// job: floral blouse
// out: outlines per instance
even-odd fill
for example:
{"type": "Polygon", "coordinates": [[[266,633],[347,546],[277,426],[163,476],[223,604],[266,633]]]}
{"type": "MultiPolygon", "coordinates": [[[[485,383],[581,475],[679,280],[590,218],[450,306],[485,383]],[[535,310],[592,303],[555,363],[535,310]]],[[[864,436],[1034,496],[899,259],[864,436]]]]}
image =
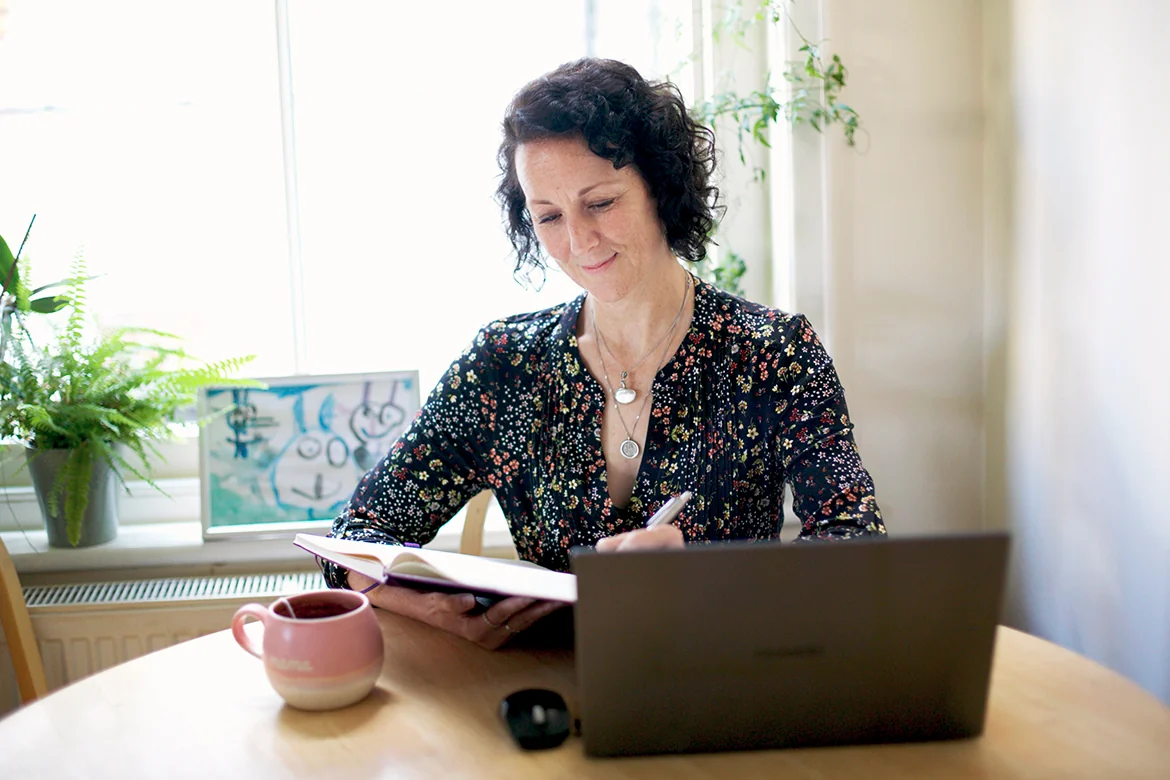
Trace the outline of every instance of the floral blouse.
{"type": "MultiPolygon", "coordinates": [[[[602,415],[608,394],[583,365],[575,332],[585,294],[559,307],[489,323],[445,374],[401,440],[362,480],[333,526],[332,535],[371,541],[426,543],[476,493],[490,487],[504,512],[519,558],[567,572],[570,548],[638,527],[672,495],[689,489],[694,495],[675,522],[688,542],[777,539],[783,522],[783,485],[791,484],[794,511],[802,520],[800,539],[837,539],[886,534],[871,480],[859,459],[841,386],[830,359],[805,318],[751,303],[696,279],[693,318],[682,345],[654,379],[651,416],[641,464],[628,505],[620,509],[609,499],[601,436],[602,415]]],[[[345,571],[336,565],[324,565],[330,586],[345,587],[345,571]]]]}

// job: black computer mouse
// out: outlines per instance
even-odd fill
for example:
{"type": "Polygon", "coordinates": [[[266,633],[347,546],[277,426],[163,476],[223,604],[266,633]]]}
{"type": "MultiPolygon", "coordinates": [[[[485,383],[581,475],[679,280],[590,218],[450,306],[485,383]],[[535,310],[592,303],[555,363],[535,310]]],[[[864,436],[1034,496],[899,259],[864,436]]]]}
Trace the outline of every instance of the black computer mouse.
{"type": "Polygon", "coordinates": [[[511,734],[521,748],[531,750],[551,748],[562,744],[569,735],[571,727],[571,720],[568,708],[562,696],[553,691],[544,689],[524,689],[510,694],[500,702],[500,714],[511,734]]]}

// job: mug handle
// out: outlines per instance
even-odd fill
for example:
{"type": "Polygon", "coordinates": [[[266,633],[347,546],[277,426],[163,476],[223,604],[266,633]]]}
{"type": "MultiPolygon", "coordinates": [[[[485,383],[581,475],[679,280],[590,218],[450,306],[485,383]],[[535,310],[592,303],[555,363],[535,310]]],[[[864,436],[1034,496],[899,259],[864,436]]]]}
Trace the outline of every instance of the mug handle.
{"type": "Polygon", "coordinates": [[[268,616],[268,610],[260,604],[245,604],[238,609],[232,619],[231,628],[233,636],[239,645],[245,650],[258,658],[263,658],[262,651],[257,646],[254,638],[245,632],[244,627],[247,618],[252,617],[258,620],[263,624],[268,616]]]}

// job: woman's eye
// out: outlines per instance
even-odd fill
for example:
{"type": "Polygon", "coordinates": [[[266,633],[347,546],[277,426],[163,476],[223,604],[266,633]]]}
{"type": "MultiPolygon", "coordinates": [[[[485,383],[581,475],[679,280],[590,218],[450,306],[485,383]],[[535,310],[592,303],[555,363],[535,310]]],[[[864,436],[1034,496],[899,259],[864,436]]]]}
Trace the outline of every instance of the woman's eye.
{"type": "Polygon", "coordinates": [[[613,204],[615,199],[610,199],[597,203],[593,204],[589,207],[595,210],[603,210],[607,208],[613,204]]]}
{"type": "Polygon", "coordinates": [[[549,215],[543,216],[538,219],[538,224],[549,224],[557,220],[560,215],[556,214],[549,215]]]}

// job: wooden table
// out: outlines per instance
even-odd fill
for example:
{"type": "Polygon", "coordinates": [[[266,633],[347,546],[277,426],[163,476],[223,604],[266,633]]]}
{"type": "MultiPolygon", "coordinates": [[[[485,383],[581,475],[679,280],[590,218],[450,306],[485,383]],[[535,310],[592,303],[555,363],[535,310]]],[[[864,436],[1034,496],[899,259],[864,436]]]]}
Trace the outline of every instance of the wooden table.
{"type": "Polygon", "coordinates": [[[1170,709],[1122,677],[1058,646],[1007,628],[999,629],[986,733],[979,739],[935,743],[610,759],[586,759],[577,737],[551,751],[526,753],[515,747],[497,717],[498,700],[513,690],[532,686],[557,688],[576,707],[571,651],[548,646],[488,652],[408,619],[379,612],[386,644],[386,665],[377,690],[363,703],[332,713],[306,713],[286,707],[269,686],[259,661],[241,650],[225,630],[114,667],[57,692],[0,721],[0,778],[78,777],[339,777],[600,777],[999,778],[1170,778],[1170,709]]]}

